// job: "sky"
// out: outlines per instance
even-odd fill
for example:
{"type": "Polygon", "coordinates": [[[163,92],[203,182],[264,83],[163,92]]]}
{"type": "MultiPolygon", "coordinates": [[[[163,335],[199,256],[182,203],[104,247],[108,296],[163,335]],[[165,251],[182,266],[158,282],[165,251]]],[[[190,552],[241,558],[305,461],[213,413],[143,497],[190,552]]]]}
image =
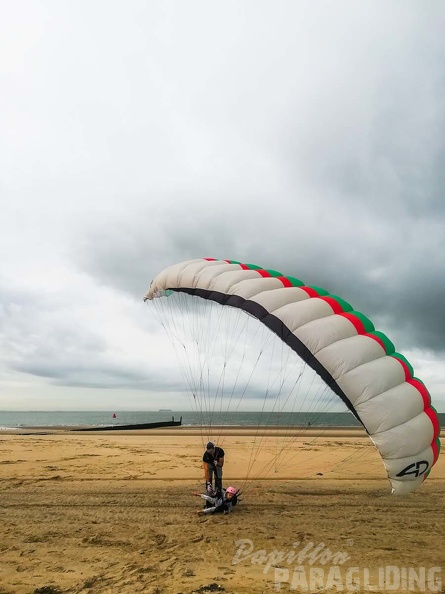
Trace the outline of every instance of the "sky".
{"type": "Polygon", "coordinates": [[[442,1],[363,1],[261,0],[227,1],[65,0],[0,0],[0,410],[148,410],[184,408],[187,401],[174,356],[143,297],[153,277],[168,265],[192,258],[211,257],[255,263],[294,276],[344,298],[389,336],[427,386],[438,409],[445,413],[445,99],[445,7],[442,1]]]}

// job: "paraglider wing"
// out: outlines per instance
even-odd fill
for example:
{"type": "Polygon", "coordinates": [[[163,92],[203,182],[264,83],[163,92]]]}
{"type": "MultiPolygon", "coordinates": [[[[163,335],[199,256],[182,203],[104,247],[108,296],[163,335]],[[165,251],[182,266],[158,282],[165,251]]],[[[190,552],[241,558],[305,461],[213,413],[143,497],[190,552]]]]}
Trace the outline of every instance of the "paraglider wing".
{"type": "Polygon", "coordinates": [[[393,344],[383,333],[376,331],[371,321],[345,301],[318,287],[305,285],[303,281],[274,270],[266,270],[258,266],[235,261],[205,258],[186,261],[167,268],[153,280],[144,300],[168,296],[170,291],[183,292],[228,306],[241,309],[264,324],[301,357],[345,403],[364,427],[380,453],[389,477],[393,494],[407,494],[422,483],[437,460],[440,448],[438,416],[431,404],[430,395],[422,382],[414,376],[412,367],[403,355],[396,352],[393,344]]]}

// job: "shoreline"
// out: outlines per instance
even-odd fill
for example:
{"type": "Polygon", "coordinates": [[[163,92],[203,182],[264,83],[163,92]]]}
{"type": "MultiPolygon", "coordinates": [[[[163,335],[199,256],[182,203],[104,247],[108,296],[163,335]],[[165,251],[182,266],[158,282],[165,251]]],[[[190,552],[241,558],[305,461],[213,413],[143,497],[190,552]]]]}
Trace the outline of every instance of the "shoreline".
{"type": "MultiPolygon", "coordinates": [[[[13,428],[6,428],[0,431],[0,436],[55,435],[83,435],[87,436],[104,435],[163,436],[213,436],[217,437],[244,436],[248,437],[256,436],[285,437],[336,437],[355,438],[359,437],[370,438],[363,427],[342,426],[332,427],[282,426],[278,427],[256,426],[229,426],[223,425],[201,426],[183,426],[143,429],[132,429],[130,425],[128,429],[106,428],[95,428],[87,426],[40,426],[13,428]]],[[[445,439],[445,429],[441,429],[440,437],[445,439]]]]}
{"type": "Polygon", "coordinates": [[[368,437],[365,429],[361,427],[344,426],[332,427],[282,426],[278,427],[262,426],[238,426],[228,425],[185,426],[177,426],[141,429],[130,426],[126,428],[97,428],[89,426],[41,426],[6,428],[0,431],[0,435],[15,435],[19,436],[30,435],[100,435],[149,435],[202,436],[207,435],[230,436],[246,436],[265,435],[281,437],[298,436],[322,436],[327,437],[331,436],[368,437]]]}

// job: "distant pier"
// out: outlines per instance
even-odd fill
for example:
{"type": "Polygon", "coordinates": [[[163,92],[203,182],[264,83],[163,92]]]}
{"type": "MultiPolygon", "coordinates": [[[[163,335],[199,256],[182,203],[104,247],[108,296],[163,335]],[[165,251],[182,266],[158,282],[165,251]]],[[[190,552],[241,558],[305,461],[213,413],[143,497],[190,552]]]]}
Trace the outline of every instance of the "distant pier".
{"type": "Polygon", "coordinates": [[[99,431],[134,430],[151,429],[160,428],[182,426],[182,415],[179,420],[175,421],[174,417],[169,421],[149,423],[145,423],[128,425],[116,425],[95,427],[91,427],[71,429],[71,431],[99,431]]]}

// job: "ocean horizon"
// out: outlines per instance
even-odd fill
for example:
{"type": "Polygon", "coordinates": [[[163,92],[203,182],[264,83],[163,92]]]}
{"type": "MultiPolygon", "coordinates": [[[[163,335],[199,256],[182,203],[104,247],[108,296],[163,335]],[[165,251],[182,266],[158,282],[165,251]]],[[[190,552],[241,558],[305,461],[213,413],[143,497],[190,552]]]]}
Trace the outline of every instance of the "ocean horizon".
{"type": "MultiPolygon", "coordinates": [[[[167,409],[161,409],[156,411],[18,411],[0,411],[0,430],[6,430],[37,427],[98,427],[128,425],[162,422],[182,419],[182,426],[206,426],[210,425],[235,426],[282,426],[345,427],[361,427],[359,421],[349,412],[282,412],[240,411],[235,412],[205,411],[200,412],[192,411],[179,411],[167,409]]],[[[441,428],[445,425],[445,413],[438,413],[441,428]]]]}
{"type": "Polygon", "coordinates": [[[294,413],[290,412],[275,413],[260,411],[214,412],[178,411],[167,409],[162,409],[155,411],[7,411],[0,411],[0,430],[6,430],[37,427],[98,427],[142,424],[169,421],[182,419],[182,426],[189,426],[220,425],[227,426],[301,426],[361,426],[350,412],[325,413],[303,412],[294,413]]]}

